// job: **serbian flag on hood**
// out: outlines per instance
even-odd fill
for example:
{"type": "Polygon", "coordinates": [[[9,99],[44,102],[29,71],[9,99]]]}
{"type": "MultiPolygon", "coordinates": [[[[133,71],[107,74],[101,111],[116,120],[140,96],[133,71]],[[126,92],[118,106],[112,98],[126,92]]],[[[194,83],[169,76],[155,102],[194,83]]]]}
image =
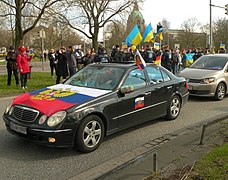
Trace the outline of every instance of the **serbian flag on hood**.
{"type": "Polygon", "coordinates": [[[70,85],[59,84],[57,85],[56,85],[45,88],[27,93],[24,94],[15,98],[13,102],[13,105],[19,104],[28,106],[33,107],[33,108],[38,110],[47,116],[50,116],[55,113],[62,110],[65,110],[73,106],[93,99],[99,96],[109,93],[111,91],[95,89],[83,87],[72,86],[70,85]]]}

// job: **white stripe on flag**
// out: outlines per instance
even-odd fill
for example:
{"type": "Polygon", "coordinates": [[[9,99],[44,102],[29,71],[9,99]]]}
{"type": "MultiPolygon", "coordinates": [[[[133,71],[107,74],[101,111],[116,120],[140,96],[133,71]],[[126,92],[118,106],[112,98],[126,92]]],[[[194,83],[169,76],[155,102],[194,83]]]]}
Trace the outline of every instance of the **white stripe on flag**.
{"type": "Polygon", "coordinates": [[[104,90],[96,89],[84,87],[75,86],[62,84],[58,84],[56,85],[55,85],[47,87],[47,88],[52,89],[56,89],[54,90],[61,89],[64,91],[64,90],[68,89],[73,92],[76,91],[76,92],[81,94],[86,95],[93,97],[97,97],[108,93],[112,91],[104,90]]]}

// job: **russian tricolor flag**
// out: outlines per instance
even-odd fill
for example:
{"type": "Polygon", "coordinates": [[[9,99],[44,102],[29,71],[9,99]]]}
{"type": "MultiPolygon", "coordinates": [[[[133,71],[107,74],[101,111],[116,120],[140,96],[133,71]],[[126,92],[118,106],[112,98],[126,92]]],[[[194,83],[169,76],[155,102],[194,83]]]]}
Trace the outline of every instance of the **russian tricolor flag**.
{"type": "Polygon", "coordinates": [[[143,58],[138,50],[138,48],[136,52],[137,58],[136,59],[136,63],[139,69],[142,70],[146,67],[146,64],[143,58]]]}
{"type": "Polygon", "coordinates": [[[93,99],[99,96],[109,93],[111,91],[82,87],[73,86],[69,85],[60,84],[56,85],[45,88],[27,93],[24,94],[15,98],[13,102],[13,105],[17,104],[29,106],[34,108],[46,115],[49,116],[59,111],[68,109],[69,108],[73,106],[93,99]]]}

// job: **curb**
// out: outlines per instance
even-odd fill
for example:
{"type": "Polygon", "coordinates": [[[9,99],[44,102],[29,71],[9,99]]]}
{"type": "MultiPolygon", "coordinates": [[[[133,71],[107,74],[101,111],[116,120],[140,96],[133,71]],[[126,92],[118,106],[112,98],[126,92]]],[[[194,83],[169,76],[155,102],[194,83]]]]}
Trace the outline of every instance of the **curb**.
{"type": "MultiPolygon", "coordinates": [[[[191,126],[186,127],[178,130],[174,132],[152,140],[145,144],[135,149],[129,151],[119,156],[94,167],[77,175],[73,177],[69,178],[69,180],[85,180],[83,179],[92,180],[96,179],[100,180],[104,179],[108,179],[108,177],[114,174],[129,168],[143,161],[147,158],[151,158],[151,162],[156,157],[157,151],[156,147],[157,148],[161,145],[170,141],[187,132],[203,126],[203,124],[214,121],[219,120],[224,120],[228,118],[228,113],[225,113],[218,116],[211,118],[208,119],[202,122],[194,124],[191,126]]],[[[200,135],[199,137],[199,143],[200,141],[200,135]]],[[[153,163],[153,165],[155,165],[156,166],[157,165],[153,163]]],[[[155,168],[157,167],[152,167],[155,168]]]]}

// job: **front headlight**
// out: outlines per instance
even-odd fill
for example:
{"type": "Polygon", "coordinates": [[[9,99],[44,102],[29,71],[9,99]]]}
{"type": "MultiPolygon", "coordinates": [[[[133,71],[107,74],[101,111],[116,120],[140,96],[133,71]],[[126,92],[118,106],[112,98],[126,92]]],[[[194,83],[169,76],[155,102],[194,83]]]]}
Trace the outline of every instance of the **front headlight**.
{"type": "Polygon", "coordinates": [[[201,83],[204,84],[209,84],[214,82],[215,80],[215,78],[213,77],[209,78],[206,78],[201,80],[201,83]]]}
{"type": "Polygon", "coordinates": [[[54,114],[48,118],[47,125],[50,127],[56,126],[58,124],[63,121],[66,116],[67,112],[66,114],[66,111],[60,111],[54,114]]]}
{"type": "Polygon", "coordinates": [[[7,114],[12,106],[12,102],[6,107],[5,114],[7,114]]]}

